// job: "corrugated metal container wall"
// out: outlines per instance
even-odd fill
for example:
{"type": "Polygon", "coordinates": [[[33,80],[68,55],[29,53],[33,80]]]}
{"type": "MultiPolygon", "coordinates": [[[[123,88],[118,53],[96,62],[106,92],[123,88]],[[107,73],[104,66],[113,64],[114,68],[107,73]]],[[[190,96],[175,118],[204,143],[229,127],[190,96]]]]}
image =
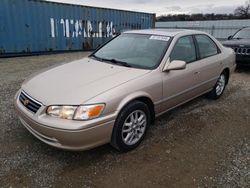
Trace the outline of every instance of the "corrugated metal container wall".
{"type": "Polygon", "coordinates": [[[156,27],[159,28],[178,28],[189,29],[200,30],[209,33],[215,37],[222,40],[226,39],[228,36],[232,35],[237,31],[243,27],[247,27],[250,26],[250,20],[218,20],[214,21],[190,21],[162,22],[156,22],[156,27]]]}
{"type": "Polygon", "coordinates": [[[116,34],[125,30],[138,29],[153,28],[155,21],[155,15],[146,13],[92,7],[49,2],[38,0],[1,0],[0,5],[0,56],[6,56],[14,54],[40,53],[42,52],[59,51],[87,50],[96,48],[108,40],[116,34]]]}

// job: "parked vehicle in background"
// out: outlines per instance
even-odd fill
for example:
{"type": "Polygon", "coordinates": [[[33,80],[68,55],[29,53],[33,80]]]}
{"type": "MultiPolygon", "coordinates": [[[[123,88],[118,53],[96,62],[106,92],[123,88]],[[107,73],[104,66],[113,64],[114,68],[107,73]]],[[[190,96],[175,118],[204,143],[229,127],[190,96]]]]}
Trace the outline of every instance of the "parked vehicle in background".
{"type": "Polygon", "coordinates": [[[247,28],[243,28],[235,33],[233,36],[229,36],[227,41],[224,41],[223,44],[224,46],[232,48],[235,51],[236,55],[236,61],[237,65],[239,65],[250,66],[250,27],[245,27],[247,28]]]}
{"type": "Polygon", "coordinates": [[[87,58],[58,66],[30,78],[25,81],[15,97],[15,106],[22,124],[35,136],[42,141],[54,147],[72,150],[86,150],[103,144],[110,143],[117,149],[121,151],[128,151],[137,147],[145,136],[147,130],[156,117],[184,103],[204,94],[213,99],[217,99],[222,95],[229,80],[230,75],[235,69],[235,55],[232,49],[223,47],[215,38],[203,32],[184,30],[149,29],[124,32],[97,50],[87,58]]]}

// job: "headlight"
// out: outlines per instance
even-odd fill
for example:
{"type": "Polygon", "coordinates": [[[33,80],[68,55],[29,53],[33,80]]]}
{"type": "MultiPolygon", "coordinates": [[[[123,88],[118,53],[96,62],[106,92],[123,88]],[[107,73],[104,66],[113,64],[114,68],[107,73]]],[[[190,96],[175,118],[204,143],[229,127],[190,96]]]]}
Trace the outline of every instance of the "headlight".
{"type": "Polygon", "coordinates": [[[65,119],[73,119],[73,118],[75,111],[78,108],[75,106],[49,106],[47,110],[47,114],[51,115],[51,116],[60,118],[65,119]]]}
{"type": "Polygon", "coordinates": [[[74,106],[49,106],[47,109],[47,114],[52,116],[64,119],[77,120],[87,120],[96,118],[100,116],[104,109],[105,105],[103,104],[94,104],[96,105],[92,105],[74,106]]]}

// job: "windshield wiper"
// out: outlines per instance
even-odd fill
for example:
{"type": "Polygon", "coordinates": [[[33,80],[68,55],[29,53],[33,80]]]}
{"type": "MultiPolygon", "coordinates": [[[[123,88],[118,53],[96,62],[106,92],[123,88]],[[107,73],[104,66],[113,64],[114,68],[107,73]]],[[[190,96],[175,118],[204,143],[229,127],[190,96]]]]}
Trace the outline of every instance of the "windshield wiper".
{"type": "Polygon", "coordinates": [[[244,38],[236,37],[238,38],[234,38],[232,39],[236,39],[239,40],[244,38]]]}
{"type": "Polygon", "coordinates": [[[103,59],[99,57],[94,54],[92,54],[88,57],[93,57],[98,60],[101,61],[103,61],[103,59]]]}
{"type": "Polygon", "coordinates": [[[117,64],[127,67],[131,67],[131,65],[130,65],[126,62],[121,61],[114,59],[102,59],[103,61],[107,61],[113,63],[113,64],[117,64]]]}
{"type": "Polygon", "coordinates": [[[109,59],[101,58],[97,56],[94,54],[93,54],[88,57],[93,57],[98,60],[104,62],[102,61],[110,62],[114,64],[117,64],[128,67],[130,67],[132,66],[128,64],[128,63],[114,59],[109,59]]]}

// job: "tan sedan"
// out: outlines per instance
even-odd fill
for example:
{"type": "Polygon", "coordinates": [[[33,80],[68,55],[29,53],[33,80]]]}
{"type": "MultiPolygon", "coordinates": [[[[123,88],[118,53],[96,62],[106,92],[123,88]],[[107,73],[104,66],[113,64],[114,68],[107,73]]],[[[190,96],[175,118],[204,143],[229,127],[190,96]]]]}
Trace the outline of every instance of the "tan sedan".
{"type": "Polygon", "coordinates": [[[155,29],[151,30],[130,31],[116,37],[93,53],[89,57],[48,69],[27,79],[15,96],[15,106],[22,124],[36,137],[42,141],[54,147],[71,150],[84,150],[108,143],[121,151],[128,151],[138,146],[143,139],[148,128],[156,117],[184,103],[204,94],[213,99],[217,99],[222,95],[229,80],[230,74],[235,70],[235,55],[233,50],[224,47],[213,37],[203,32],[183,30],[166,30],[155,29]]]}

